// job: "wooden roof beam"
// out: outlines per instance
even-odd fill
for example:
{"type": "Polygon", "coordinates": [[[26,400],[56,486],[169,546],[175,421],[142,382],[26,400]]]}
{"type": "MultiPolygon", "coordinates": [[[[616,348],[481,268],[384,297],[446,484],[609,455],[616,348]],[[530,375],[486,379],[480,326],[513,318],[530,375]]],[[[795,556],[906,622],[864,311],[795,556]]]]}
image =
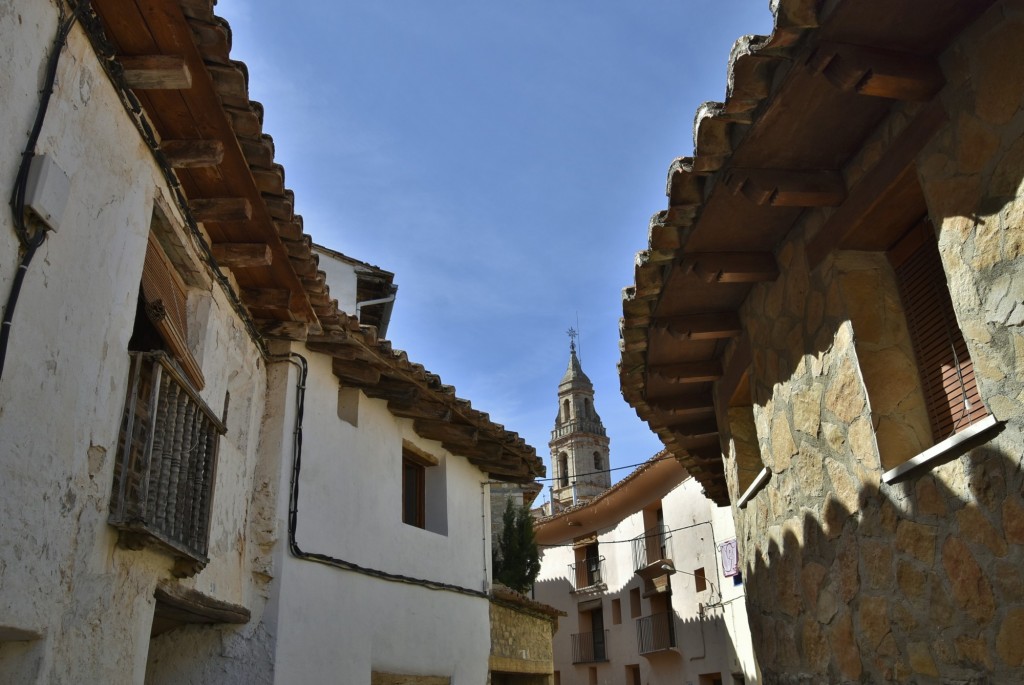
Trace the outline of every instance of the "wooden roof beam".
{"type": "Polygon", "coordinates": [[[218,243],[211,246],[211,252],[218,265],[231,269],[263,267],[270,265],[272,261],[270,246],[264,243],[218,243]]]}
{"type": "Polygon", "coordinates": [[[452,417],[452,409],[443,405],[423,401],[408,403],[393,400],[388,402],[388,409],[392,415],[400,418],[433,420],[438,421],[450,421],[452,417]]]}
{"type": "Polygon", "coordinates": [[[699,417],[689,416],[679,420],[671,421],[662,426],[657,427],[660,430],[666,430],[680,437],[692,438],[713,437],[717,439],[718,433],[718,425],[716,419],[705,417],[699,417]]]}
{"type": "Polygon", "coordinates": [[[837,206],[842,203],[846,196],[846,188],[841,174],[833,170],[800,170],[733,168],[727,172],[725,181],[728,188],[735,194],[741,194],[755,204],[765,206],[790,207],[804,207],[837,206]]]}
{"type": "Polygon", "coordinates": [[[163,140],[160,145],[160,150],[173,168],[193,168],[216,167],[222,163],[224,156],[224,143],[219,140],[163,140]]]}
{"type": "Polygon", "coordinates": [[[381,372],[368,363],[352,360],[347,360],[334,358],[332,362],[332,371],[343,383],[360,388],[377,385],[381,379],[381,372]]]}
{"type": "Polygon", "coordinates": [[[716,359],[699,361],[657,365],[651,366],[649,370],[649,375],[658,377],[662,380],[671,383],[694,383],[714,381],[721,377],[722,373],[721,363],[716,359]]]}
{"type": "Polygon", "coordinates": [[[289,307],[291,299],[291,290],[284,288],[279,289],[246,289],[242,290],[241,294],[243,302],[249,307],[264,308],[281,308],[286,309],[289,307]]]}
{"type": "Polygon", "coordinates": [[[697,394],[685,395],[648,400],[648,405],[654,410],[670,416],[680,417],[689,416],[710,415],[714,413],[714,407],[710,392],[697,394]]]}
{"type": "Polygon", "coordinates": [[[216,222],[249,221],[252,217],[252,206],[248,199],[242,198],[209,198],[205,199],[197,199],[190,201],[189,206],[194,219],[198,222],[216,222]]]}
{"type": "Polygon", "coordinates": [[[147,56],[121,56],[118,60],[123,69],[122,74],[126,84],[133,90],[182,90],[192,88],[192,77],[184,57],[165,55],[149,55],[147,56]]]}
{"type": "Polygon", "coordinates": [[[741,252],[688,253],[681,259],[680,264],[685,273],[693,273],[702,280],[708,283],[747,283],[770,282],[777,279],[779,272],[777,264],[773,254],[766,252],[745,253],[741,252]]]}
{"type": "Polygon", "coordinates": [[[653,323],[651,328],[667,332],[671,336],[682,341],[711,340],[738,337],[743,331],[739,318],[735,312],[720,312],[707,314],[684,315],[658,320],[653,323]]]}
{"type": "Polygon", "coordinates": [[[423,438],[451,444],[455,446],[475,445],[479,435],[478,429],[472,425],[464,424],[456,424],[449,421],[420,419],[414,420],[413,427],[414,431],[423,438]]]}
{"type": "Polygon", "coordinates": [[[822,74],[832,85],[841,90],[858,94],[904,101],[927,102],[944,86],[945,80],[937,60],[929,57],[845,43],[820,42],[808,59],[808,65],[814,72],[822,74]]]}

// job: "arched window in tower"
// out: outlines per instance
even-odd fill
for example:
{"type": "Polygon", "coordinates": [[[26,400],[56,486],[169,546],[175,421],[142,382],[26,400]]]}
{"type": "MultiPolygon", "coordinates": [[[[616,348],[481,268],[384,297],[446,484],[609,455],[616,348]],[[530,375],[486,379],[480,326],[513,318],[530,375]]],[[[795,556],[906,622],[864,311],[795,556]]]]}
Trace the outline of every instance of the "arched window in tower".
{"type": "Polygon", "coordinates": [[[601,470],[603,467],[600,453],[595,451],[593,455],[594,470],[601,470]]]}
{"type": "Polygon", "coordinates": [[[570,404],[569,399],[565,399],[563,403],[563,421],[570,421],[570,404]]]}
{"type": "Polygon", "coordinates": [[[591,418],[592,414],[590,402],[589,398],[584,398],[584,418],[591,418]]]}
{"type": "Polygon", "coordinates": [[[566,452],[562,452],[558,454],[559,487],[567,487],[569,483],[568,476],[568,458],[566,452]]]}

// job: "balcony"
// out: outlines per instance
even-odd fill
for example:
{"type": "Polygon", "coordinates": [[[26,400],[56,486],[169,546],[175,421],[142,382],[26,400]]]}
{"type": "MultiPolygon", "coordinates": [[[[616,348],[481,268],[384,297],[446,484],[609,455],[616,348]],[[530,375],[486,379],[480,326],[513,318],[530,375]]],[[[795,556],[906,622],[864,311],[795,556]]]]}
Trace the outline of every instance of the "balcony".
{"type": "Polygon", "coordinates": [[[607,661],[606,648],[608,630],[588,633],[577,633],[571,635],[572,647],[572,663],[577,664],[607,661]]]}
{"type": "Polygon", "coordinates": [[[209,525],[218,449],[218,437],[226,432],[226,428],[174,366],[169,356],[161,352],[133,352],[126,400],[118,448],[108,523],[121,531],[120,545],[134,549],[156,545],[179,559],[175,574],[181,576],[193,575],[207,563],[209,525]]]}
{"type": "Polygon", "coordinates": [[[553,429],[551,433],[551,440],[553,441],[575,432],[587,433],[604,436],[605,430],[601,422],[595,419],[574,419],[557,428],[553,429]]]}
{"type": "Polygon", "coordinates": [[[631,540],[634,571],[644,580],[644,596],[668,591],[670,587],[669,577],[676,572],[669,553],[671,536],[665,524],[660,524],[647,530],[641,535],[631,540]]]}
{"type": "Polygon", "coordinates": [[[671,612],[653,614],[637,619],[637,642],[638,652],[643,655],[671,649],[676,646],[673,616],[671,612]]]}
{"type": "Polygon", "coordinates": [[[570,575],[574,582],[574,591],[579,591],[604,584],[604,579],[605,557],[601,556],[594,558],[589,558],[579,563],[569,565],[570,575]]]}

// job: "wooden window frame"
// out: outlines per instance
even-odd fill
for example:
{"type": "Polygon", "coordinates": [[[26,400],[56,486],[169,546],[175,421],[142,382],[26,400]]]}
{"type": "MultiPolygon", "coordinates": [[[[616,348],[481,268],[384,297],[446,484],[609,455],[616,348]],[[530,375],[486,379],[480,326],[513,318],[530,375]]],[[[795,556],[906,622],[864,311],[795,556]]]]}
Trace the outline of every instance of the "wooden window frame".
{"type": "Polygon", "coordinates": [[[422,529],[426,529],[425,511],[426,489],[426,466],[418,459],[414,458],[410,452],[406,451],[403,455],[402,464],[402,517],[403,523],[422,529]]]}
{"type": "Polygon", "coordinates": [[[886,254],[894,272],[918,372],[921,391],[925,399],[925,408],[934,445],[882,474],[882,481],[888,484],[899,480],[909,472],[931,462],[945,457],[965,443],[979,437],[999,425],[985,405],[976,381],[972,360],[956,318],[934,230],[926,216],[899,238],[886,254]],[[962,403],[965,411],[958,411],[956,407],[962,403]]]}

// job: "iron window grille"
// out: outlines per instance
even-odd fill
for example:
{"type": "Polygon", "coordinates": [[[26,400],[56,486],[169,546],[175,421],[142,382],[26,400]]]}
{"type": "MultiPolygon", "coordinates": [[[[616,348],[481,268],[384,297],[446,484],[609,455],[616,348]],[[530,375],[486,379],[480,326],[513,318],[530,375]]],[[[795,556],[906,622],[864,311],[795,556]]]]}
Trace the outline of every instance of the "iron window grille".
{"type": "Polygon", "coordinates": [[[588,557],[577,563],[569,565],[570,571],[570,575],[575,581],[575,590],[579,590],[604,583],[603,572],[605,560],[604,556],[597,557],[588,557]]]}
{"type": "Polygon", "coordinates": [[[572,663],[576,664],[607,661],[606,648],[608,630],[572,634],[572,663]]]}
{"type": "Polygon", "coordinates": [[[210,518],[220,436],[226,432],[225,425],[202,400],[164,352],[130,352],[131,368],[115,467],[113,489],[108,522],[121,531],[121,544],[132,549],[154,544],[179,558],[178,575],[191,575],[206,565],[207,559],[210,518]]]}
{"type": "Polygon", "coordinates": [[[676,646],[673,616],[671,612],[664,612],[638,618],[636,624],[638,653],[644,654],[671,649],[676,646]]]}
{"type": "Polygon", "coordinates": [[[633,570],[638,571],[645,568],[650,564],[669,558],[668,551],[668,545],[672,537],[667,526],[663,523],[647,529],[643,534],[632,539],[631,543],[633,560],[633,570]]]}

